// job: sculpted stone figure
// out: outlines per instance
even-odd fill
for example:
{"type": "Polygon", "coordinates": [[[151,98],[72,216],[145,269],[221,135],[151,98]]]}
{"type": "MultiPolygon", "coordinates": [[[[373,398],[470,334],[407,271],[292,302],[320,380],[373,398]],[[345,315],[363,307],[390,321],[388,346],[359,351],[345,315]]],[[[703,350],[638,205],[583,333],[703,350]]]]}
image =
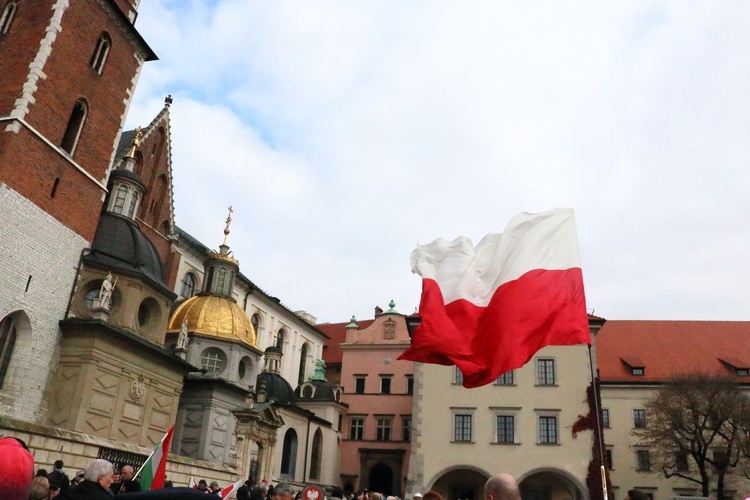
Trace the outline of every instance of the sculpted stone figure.
{"type": "Polygon", "coordinates": [[[186,350],[189,342],[188,331],[188,322],[186,318],[181,325],[176,344],[176,348],[182,350],[186,350]]]}

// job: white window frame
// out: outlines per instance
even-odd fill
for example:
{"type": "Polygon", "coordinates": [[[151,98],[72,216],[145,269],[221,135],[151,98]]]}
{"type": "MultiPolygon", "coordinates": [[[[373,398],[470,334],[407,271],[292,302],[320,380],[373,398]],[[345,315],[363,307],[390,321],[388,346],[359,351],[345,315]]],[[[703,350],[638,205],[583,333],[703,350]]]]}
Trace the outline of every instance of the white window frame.
{"type": "Polygon", "coordinates": [[[451,430],[450,442],[455,443],[474,443],[474,438],[475,428],[474,415],[477,408],[451,408],[451,424],[450,428],[451,430]],[[469,439],[456,439],[457,435],[457,417],[468,417],[470,426],[469,439]]]}
{"type": "Polygon", "coordinates": [[[557,366],[556,358],[552,357],[540,357],[536,359],[535,366],[535,370],[536,386],[542,386],[553,387],[558,385],[558,381],[557,366]],[[549,383],[547,375],[547,370],[544,371],[545,375],[544,380],[540,377],[541,373],[541,369],[540,367],[542,363],[546,363],[551,361],[552,367],[552,383],[549,383]]]}

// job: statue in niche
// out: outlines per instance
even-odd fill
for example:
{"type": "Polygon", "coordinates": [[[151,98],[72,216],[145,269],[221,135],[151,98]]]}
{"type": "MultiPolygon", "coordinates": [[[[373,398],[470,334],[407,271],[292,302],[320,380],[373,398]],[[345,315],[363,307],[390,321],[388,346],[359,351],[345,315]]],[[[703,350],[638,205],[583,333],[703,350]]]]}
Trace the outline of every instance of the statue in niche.
{"type": "Polygon", "coordinates": [[[188,331],[188,322],[186,318],[181,324],[178,336],[176,345],[176,349],[181,350],[186,350],[189,342],[188,331]]]}
{"type": "Polygon", "coordinates": [[[114,282],[113,279],[111,272],[110,272],[102,283],[99,294],[98,299],[98,307],[109,310],[112,296],[116,282],[116,278],[114,282]]]}

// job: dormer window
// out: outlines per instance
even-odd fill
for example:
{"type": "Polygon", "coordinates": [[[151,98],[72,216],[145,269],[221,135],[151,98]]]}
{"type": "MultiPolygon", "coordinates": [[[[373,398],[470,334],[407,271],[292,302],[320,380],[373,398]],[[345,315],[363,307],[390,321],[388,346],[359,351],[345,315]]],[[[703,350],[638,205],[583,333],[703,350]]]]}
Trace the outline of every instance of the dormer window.
{"type": "Polygon", "coordinates": [[[90,65],[100,76],[101,74],[111,46],[111,39],[107,32],[103,32],[100,36],[90,61],[90,65]]]}
{"type": "Polygon", "coordinates": [[[750,363],[734,357],[728,356],[724,356],[718,359],[728,368],[733,372],[733,374],[739,377],[746,377],[750,376],[750,363]]]}
{"type": "Polygon", "coordinates": [[[636,376],[645,376],[645,364],[640,358],[632,356],[626,357],[620,357],[621,361],[625,364],[631,375],[636,376]]]}

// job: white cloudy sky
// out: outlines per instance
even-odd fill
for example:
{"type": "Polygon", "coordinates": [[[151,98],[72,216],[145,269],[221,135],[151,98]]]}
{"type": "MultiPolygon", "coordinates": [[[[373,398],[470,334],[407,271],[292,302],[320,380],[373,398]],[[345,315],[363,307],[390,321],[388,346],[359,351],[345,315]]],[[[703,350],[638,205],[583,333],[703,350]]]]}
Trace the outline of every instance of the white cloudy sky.
{"type": "Polygon", "coordinates": [[[420,279],[410,273],[409,256],[416,243],[467,234],[476,242],[486,233],[501,231],[512,215],[564,206],[575,208],[589,309],[608,319],[750,319],[750,34],[750,2],[650,2],[344,1],[144,0],[136,26],[161,58],[144,66],[127,126],[146,125],[161,108],[166,93],[175,96],[171,111],[176,223],[211,247],[219,246],[227,205],[235,207],[230,243],[245,274],[292,309],[304,309],[326,322],[372,317],[373,308],[395,298],[399,312],[412,312],[419,301],[420,279]]]}

